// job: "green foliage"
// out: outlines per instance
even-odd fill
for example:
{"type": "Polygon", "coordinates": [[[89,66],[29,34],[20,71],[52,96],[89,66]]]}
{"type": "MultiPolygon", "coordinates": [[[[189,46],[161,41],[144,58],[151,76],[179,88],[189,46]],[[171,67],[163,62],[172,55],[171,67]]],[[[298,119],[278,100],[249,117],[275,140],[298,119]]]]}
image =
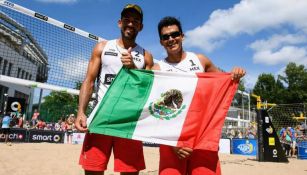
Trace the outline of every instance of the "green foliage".
{"type": "Polygon", "coordinates": [[[78,101],[78,96],[69,94],[65,92],[58,92],[52,91],[48,96],[44,97],[44,101],[41,105],[40,113],[41,113],[43,119],[47,120],[45,121],[50,121],[55,122],[62,118],[63,117],[72,113],[76,114],[77,112],[78,101]]]}
{"type": "Polygon", "coordinates": [[[286,76],[281,76],[281,80],[288,85],[287,89],[286,96],[284,97],[288,104],[289,103],[302,103],[307,102],[307,69],[303,66],[305,65],[297,65],[294,63],[289,63],[286,68],[285,72],[286,76]]]}
{"type": "Polygon", "coordinates": [[[245,83],[244,79],[241,79],[239,83],[238,90],[243,91],[243,93],[246,89],[245,87],[245,83]]]}
{"type": "Polygon", "coordinates": [[[276,80],[272,74],[268,74],[262,73],[264,74],[259,75],[258,79],[254,87],[253,92],[255,94],[261,96],[262,101],[267,101],[270,103],[284,104],[295,103],[307,103],[307,71],[304,65],[297,65],[294,63],[289,63],[285,70],[285,76],[278,75],[276,80]]]}

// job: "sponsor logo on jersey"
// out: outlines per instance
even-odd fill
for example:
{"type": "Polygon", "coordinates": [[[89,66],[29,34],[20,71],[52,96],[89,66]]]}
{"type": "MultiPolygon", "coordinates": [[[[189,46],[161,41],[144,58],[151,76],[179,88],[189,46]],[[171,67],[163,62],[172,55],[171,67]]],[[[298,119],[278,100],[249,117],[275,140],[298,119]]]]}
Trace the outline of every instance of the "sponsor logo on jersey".
{"type": "Polygon", "coordinates": [[[110,85],[116,76],[116,74],[105,74],[104,84],[109,85],[110,85]]]}
{"type": "Polygon", "coordinates": [[[109,51],[105,52],[104,56],[105,55],[116,56],[118,56],[118,53],[112,52],[107,52],[109,51]]]}

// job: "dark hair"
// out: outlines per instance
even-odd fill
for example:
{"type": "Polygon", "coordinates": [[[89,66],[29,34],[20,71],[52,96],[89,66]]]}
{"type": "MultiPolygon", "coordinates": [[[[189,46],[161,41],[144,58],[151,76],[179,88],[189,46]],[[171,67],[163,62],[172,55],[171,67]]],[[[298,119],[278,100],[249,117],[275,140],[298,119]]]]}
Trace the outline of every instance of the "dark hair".
{"type": "Polygon", "coordinates": [[[162,18],[159,23],[158,26],[158,32],[161,39],[161,31],[163,27],[172,26],[170,25],[175,25],[179,28],[179,32],[182,33],[182,29],[180,21],[176,18],[174,17],[169,16],[162,18]]]}

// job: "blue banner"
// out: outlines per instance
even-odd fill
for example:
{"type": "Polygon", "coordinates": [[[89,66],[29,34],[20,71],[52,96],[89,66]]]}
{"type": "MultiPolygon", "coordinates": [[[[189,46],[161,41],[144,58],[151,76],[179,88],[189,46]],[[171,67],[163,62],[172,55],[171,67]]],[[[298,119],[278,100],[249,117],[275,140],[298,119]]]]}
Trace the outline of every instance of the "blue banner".
{"type": "Polygon", "coordinates": [[[301,159],[307,159],[307,141],[301,141],[303,142],[298,142],[298,146],[297,144],[298,148],[298,158],[301,159]]]}
{"type": "Polygon", "coordinates": [[[257,151],[258,147],[257,144],[257,140],[255,139],[232,139],[232,153],[235,154],[246,155],[251,156],[255,156],[257,155],[257,151]]]}

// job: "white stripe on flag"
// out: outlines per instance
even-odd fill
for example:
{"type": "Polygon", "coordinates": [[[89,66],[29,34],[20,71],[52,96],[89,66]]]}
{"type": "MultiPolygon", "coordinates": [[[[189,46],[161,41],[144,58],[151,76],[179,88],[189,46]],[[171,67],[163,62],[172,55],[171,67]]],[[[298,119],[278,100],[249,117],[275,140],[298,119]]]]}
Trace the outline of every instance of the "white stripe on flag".
{"type": "Polygon", "coordinates": [[[164,143],[170,145],[177,145],[177,141],[180,136],[183,124],[194,94],[195,89],[197,85],[198,78],[197,78],[196,74],[186,74],[184,75],[176,73],[164,72],[155,72],[155,77],[152,88],[151,92],[142,112],[136,127],[132,138],[138,140],[146,140],[150,142],[155,142],[164,143]],[[151,115],[148,108],[151,102],[154,102],[160,98],[162,93],[166,92],[171,89],[176,89],[181,91],[184,99],[182,105],[186,105],[180,114],[176,117],[169,120],[163,119],[159,119],[151,115]]]}

